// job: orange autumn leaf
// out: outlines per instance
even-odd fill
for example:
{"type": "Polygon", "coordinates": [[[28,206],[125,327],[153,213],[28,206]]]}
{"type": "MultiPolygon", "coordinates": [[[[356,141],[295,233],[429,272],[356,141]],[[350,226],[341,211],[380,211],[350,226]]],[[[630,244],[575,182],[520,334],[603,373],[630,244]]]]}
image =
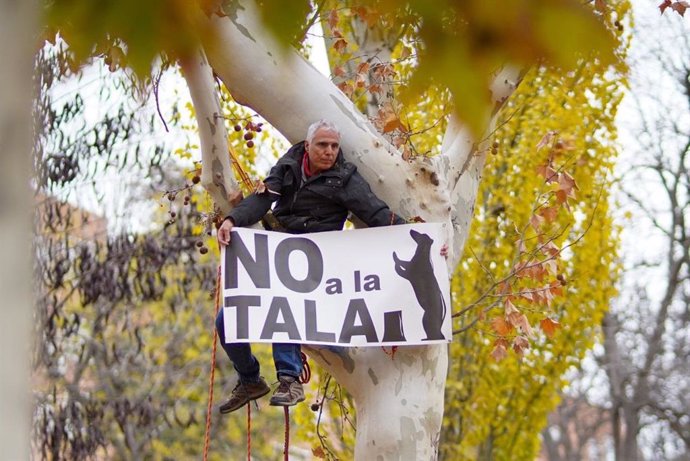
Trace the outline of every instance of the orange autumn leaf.
{"type": "Polygon", "coordinates": [[[370,93],[374,93],[380,95],[382,95],[384,91],[382,86],[379,84],[374,84],[376,83],[369,85],[368,89],[370,93]]]}
{"type": "Polygon", "coordinates": [[[548,338],[550,339],[555,335],[556,330],[560,328],[560,323],[548,317],[540,321],[540,326],[548,338]]]}
{"type": "Polygon", "coordinates": [[[408,131],[404,125],[397,115],[393,113],[388,113],[384,120],[383,128],[383,132],[386,133],[393,131],[397,129],[401,131],[408,131]]]}
{"type": "Polygon", "coordinates": [[[324,459],[326,458],[326,454],[321,446],[319,446],[317,447],[312,449],[312,453],[314,457],[322,459],[324,459]]]}
{"type": "Polygon", "coordinates": [[[539,211],[539,215],[544,218],[544,219],[547,223],[551,223],[554,222],[557,216],[559,208],[557,206],[553,206],[551,207],[545,207],[540,209],[539,211]]]}
{"type": "Polygon", "coordinates": [[[684,16],[685,11],[690,7],[689,3],[685,1],[676,1],[671,7],[672,9],[682,16],[684,16]]]}
{"type": "Polygon", "coordinates": [[[497,334],[501,336],[506,336],[512,331],[513,327],[505,321],[505,317],[499,316],[493,319],[491,323],[492,327],[497,334]]]}
{"type": "Polygon", "coordinates": [[[549,289],[550,292],[555,296],[563,296],[562,283],[561,281],[560,284],[553,284],[549,289]]]}
{"type": "Polygon", "coordinates": [[[343,82],[337,85],[337,86],[343,93],[349,97],[353,94],[354,90],[354,89],[353,85],[349,82],[343,82]]]}
{"type": "Polygon", "coordinates": [[[567,207],[568,192],[563,190],[557,190],[556,193],[556,198],[558,203],[566,205],[566,209],[567,207]]]}
{"type": "Polygon", "coordinates": [[[361,74],[365,74],[369,72],[370,66],[369,62],[363,62],[359,64],[358,65],[356,71],[356,72],[361,74]]]}
{"type": "Polygon", "coordinates": [[[347,42],[344,38],[340,38],[334,42],[333,46],[336,51],[341,54],[343,54],[347,46],[347,42]]]}

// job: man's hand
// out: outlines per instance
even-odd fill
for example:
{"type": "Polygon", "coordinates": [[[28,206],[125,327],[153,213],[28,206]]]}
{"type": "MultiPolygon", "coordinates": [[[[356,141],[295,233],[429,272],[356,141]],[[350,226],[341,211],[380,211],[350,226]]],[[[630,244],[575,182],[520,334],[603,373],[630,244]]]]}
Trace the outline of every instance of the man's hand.
{"type": "Polygon", "coordinates": [[[448,245],[444,243],[440,250],[440,254],[446,259],[448,259],[448,245]]]}
{"type": "Polygon", "coordinates": [[[224,246],[230,244],[230,233],[234,227],[234,223],[231,218],[226,218],[222,223],[220,227],[217,232],[217,239],[219,244],[224,246]]]}

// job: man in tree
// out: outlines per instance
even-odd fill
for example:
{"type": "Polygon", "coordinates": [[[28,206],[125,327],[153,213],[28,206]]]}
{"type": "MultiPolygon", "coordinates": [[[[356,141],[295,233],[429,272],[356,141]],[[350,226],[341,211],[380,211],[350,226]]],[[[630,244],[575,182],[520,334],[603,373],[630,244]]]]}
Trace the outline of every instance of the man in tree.
{"type": "MultiPolygon", "coordinates": [[[[404,219],[392,212],[387,205],[372,192],[368,184],[358,173],[355,166],[345,161],[340,146],[340,132],[332,122],[320,120],[309,126],[305,141],[295,144],[282,156],[256,191],[238,204],[225,219],[218,231],[218,240],[221,245],[229,245],[232,227],[252,225],[263,218],[276,201],[272,214],[277,222],[270,226],[275,230],[297,234],[302,233],[341,230],[350,211],[370,227],[405,223],[404,219]]],[[[268,393],[270,388],[260,374],[260,366],[247,343],[226,344],[225,339],[223,309],[215,320],[222,346],[239,374],[239,380],[229,400],[220,406],[220,413],[229,413],[268,393]]],[[[304,393],[299,378],[302,371],[301,348],[299,344],[274,343],[273,356],[279,384],[270,401],[271,406],[291,406],[304,400],[304,393]]]]}

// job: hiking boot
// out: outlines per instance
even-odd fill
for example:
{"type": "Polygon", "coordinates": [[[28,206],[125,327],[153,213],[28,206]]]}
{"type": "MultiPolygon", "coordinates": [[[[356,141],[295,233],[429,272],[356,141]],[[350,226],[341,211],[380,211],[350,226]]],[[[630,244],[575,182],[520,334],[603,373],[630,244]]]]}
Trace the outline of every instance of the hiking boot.
{"type": "Polygon", "coordinates": [[[292,406],[305,400],[305,397],[302,385],[299,380],[291,376],[283,375],[279,377],[279,385],[270,400],[270,405],[275,406],[292,406]]]}
{"type": "Polygon", "coordinates": [[[270,388],[261,376],[257,382],[244,383],[239,381],[233,390],[230,399],[218,407],[221,414],[230,413],[240,408],[250,401],[257,399],[267,394],[270,390],[270,388]]]}

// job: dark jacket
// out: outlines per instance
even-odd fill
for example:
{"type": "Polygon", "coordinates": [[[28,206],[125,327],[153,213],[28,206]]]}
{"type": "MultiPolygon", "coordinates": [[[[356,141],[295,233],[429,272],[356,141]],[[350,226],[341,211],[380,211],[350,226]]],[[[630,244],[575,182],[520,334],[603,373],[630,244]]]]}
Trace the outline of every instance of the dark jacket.
{"type": "Polygon", "coordinates": [[[345,160],[340,149],[334,167],[309,178],[303,183],[301,165],[304,152],[304,141],[293,146],[278,161],[264,181],[267,189],[264,193],[255,193],[242,200],[228,215],[236,226],[247,226],[258,222],[271,207],[273,202],[277,201],[272,213],[288,233],[299,233],[341,230],[350,211],[370,227],[405,223],[403,219],[392,212],[385,203],[372,192],[368,184],[356,170],[355,166],[345,160]]]}

